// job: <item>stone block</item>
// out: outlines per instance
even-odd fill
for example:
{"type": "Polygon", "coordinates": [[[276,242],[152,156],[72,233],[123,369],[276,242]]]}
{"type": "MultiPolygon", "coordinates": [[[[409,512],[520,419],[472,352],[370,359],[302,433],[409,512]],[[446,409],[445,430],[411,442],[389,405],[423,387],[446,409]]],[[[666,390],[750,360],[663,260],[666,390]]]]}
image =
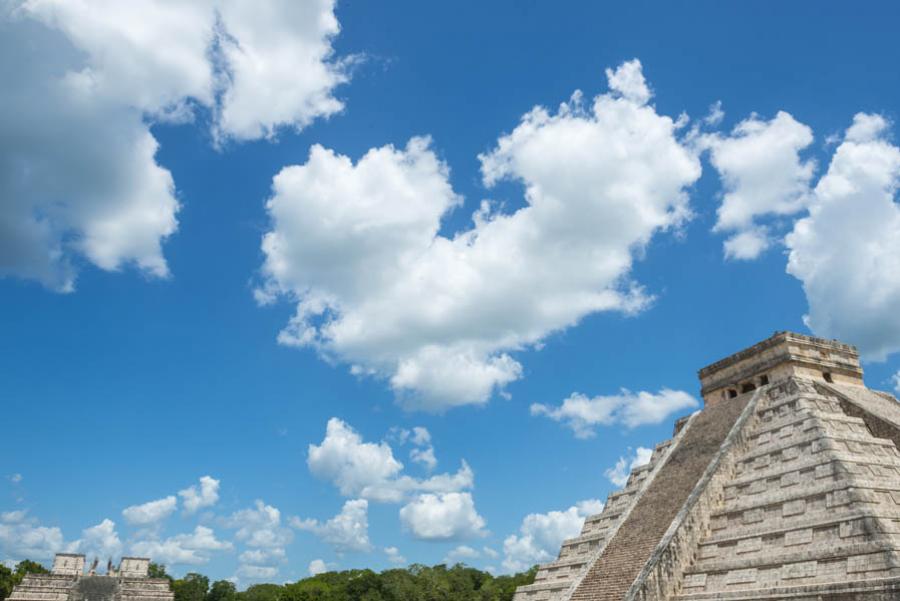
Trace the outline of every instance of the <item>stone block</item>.
{"type": "Polygon", "coordinates": [[[732,570],[728,572],[726,579],[726,583],[730,585],[737,584],[755,583],[757,580],[757,568],[749,568],[747,569],[732,570]]]}
{"type": "Polygon", "coordinates": [[[782,506],[782,516],[787,517],[804,513],[806,510],[806,501],[802,499],[785,502],[782,506]]]}
{"type": "Polygon", "coordinates": [[[752,538],[740,539],[737,544],[736,554],[742,554],[756,552],[762,548],[762,541],[760,537],[754,537],[752,538]]]}
{"type": "Polygon", "coordinates": [[[813,533],[812,529],[808,528],[806,529],[787,531],[784,537],[784,547],[812,543],[813,533]]]}
{"type": "Polygon", "coordinates": [[[764,510],[759,508],[755,508],[743,512],[742,519],[744,524],[750,524],[755,523],[762,522],[764,518],[764,510]]]}
{"type": "Polygon", "coordinates": [[[834,463],[827,463],[815,467],[815,478],[818,479],[827,477],[831,477],[834,473],[834,463]]]}
{"type": "Polygon", "coordinates": [[[684,588],[700,588],[706,586],[707,576],[705,573],[700,573],[698,574],[690,574],[685,577],[684,582],[684,588]]]}
{"type": "Polygon", "coordinates": [[[796,471],[792,471],[794,472],[789,472],[782,475],[780,481],[780,486],[785,487],[790,486],[798,484],[800,479],[800,474],[796,471]]]}
{"type": "Polygon", "coordinates": [[[847,573],[851,574],[870,571],[879,571],[887,568],[887,562],[884,553],[876,553],[874,554],[861,555],[849,557],[847,561],[847,573]]]}
{"type": "Polygon", "coordinates": [[[846,505],[850,503],[850,498],[847,490],[838,490],[826,494],[826,507],[830,508],[842,506],[846,505]]]}
{"type": "Polygon", "coordinates": [[[783,565],[781,569],[781,578],[785,580],[814,577],[816,575],[817,561],[810,561],[808,562],[792,563],[783,565]]]}

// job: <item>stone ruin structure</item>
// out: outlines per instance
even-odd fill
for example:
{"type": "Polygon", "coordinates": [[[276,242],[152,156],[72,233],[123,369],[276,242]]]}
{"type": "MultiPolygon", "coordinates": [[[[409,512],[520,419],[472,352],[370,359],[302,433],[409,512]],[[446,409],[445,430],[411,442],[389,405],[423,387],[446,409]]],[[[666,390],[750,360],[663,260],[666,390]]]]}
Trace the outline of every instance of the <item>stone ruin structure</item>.
{"type": "Polygon", "coordinates": [[[173,601],[174,597],[167,579],[150,578],[148,574],[150,560],[146,558],[123,557],[117,570],[109,562],[105,576],[96,573],[97,559],[85,575],[85,555],[61,553],[56,555],[50,574],[28,574],[13,590],[7,601],[173,601]]]}
{"type": "Polygon", "coordinates": [[[648,464],[633,470],[625,488],[610,494],[602,512],[587,518],[580,536],[564,541],[557,560],[540,566],[534,583],[517,589],[514,601],[739,601],[762,600],[819,601],[900,601],[900,403],[891,395],[865,388],[856,348],[839,342],[781,331],[766,340],[699,370],[704,409],[676,422],[672,439],[657,445],[648,464]]]}

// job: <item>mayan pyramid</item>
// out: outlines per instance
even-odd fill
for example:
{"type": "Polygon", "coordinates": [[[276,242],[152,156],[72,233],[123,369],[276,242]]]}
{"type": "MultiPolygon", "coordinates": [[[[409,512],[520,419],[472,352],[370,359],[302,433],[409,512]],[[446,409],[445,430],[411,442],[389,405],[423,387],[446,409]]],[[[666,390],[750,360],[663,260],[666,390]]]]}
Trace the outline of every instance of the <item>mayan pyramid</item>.
{"type": "Polygon", "coordinates": [[[856,348],[839,342],[785,332],[781,333],[699,371],[704,409],[676,423],[673,438],[656,446],[649,464],[633,470],[625,488],[609,495],[602,513],[587,518],[580,536],[565,541],[556,561],[540,566],[534,584],[518,588],[514,601],[703,601],[707,600],[876,601],[900,600],[900,404],[893,396],[865,388],[856,348]]]}
{"type": "Polygon", "coordinates": [[[7,601],[173,601],[174,597],[167,579],[148,578],[148,572],[150,560],[146,558],[123,557],[117,570],[109,566],[105,575],[96,574],[96,561],[85,575],[85,555],[61,553],[56,555],[50,574],[28,574],[13,590],[7,601]]]}

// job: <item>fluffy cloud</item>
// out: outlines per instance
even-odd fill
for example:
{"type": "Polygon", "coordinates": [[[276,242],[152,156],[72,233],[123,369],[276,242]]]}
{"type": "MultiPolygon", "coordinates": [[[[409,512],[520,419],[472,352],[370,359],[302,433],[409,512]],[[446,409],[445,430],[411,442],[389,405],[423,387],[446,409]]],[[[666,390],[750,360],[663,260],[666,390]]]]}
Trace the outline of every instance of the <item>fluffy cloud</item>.
{"type": "Polygon", "coordinates": [[[0,70],[4,83],[0,103],[0,223],[0,274],[32,279],[61,292],[74,289],[78,264],[85,260],[106,271],[133,265],[154,278],[170,274],[161,245],[176,229],[179,204],[170,172],[156,164],[157,142],[149,128],[154,121],[192,118],[192,106],[204,106],[210,111],[216,137],[245,139],[271,135],[280,125],[301,128],[315,118],[336,113],[343,105],[330,94],[334,87],[347,79],[343,63],[331,61],[331,39],[339,31],[332,0],[268,2],[265,10],[246,0],[200,0],[193,2],[67,2],[63,0],[27,0],[4,3],[0,10],[0,70]]]}
{"type": "Polygon", "coordinates": [[[237,511],[225,520],[226,527],[236,529],[235,538],[250,547],[263,548],[282,548],[293,540],[293,535],[290,529],[281,524],[281,512],[276,507],[266,504],[261,500],[256,500],[253,507],[237,511]]]}
{"type": "Polygon", "coordinates": [[[797,221],[785,240],[789,253],[787,271],[802,282],[809,306],[805,322],[817,335],[849,341],[857,345],[866,358],[880,360],[900,349],[900,246],[900,208],[895,197],[900,177],[900,148],[888,142],[888,122],[879,115],[858,114],[834,153],[827,171],[814,188],[808,215],[797,221]]]}
{"type": "Polygon", "coordinates": [[[157,523],[171,515],[177,509],[177,498],[171,495],[164,498],[138,505],[130,506],[122,511],[122,515],[129,524],[136,525],[149,525],[157,523]]]}
{"type": "Polygon", "coordinates": [[[266,579],[270,579],[276,576],[279,568],[272,566],[240,565],[238,568],[236,573],[238,577],[256,580],[266,579]]]}
{"type": "Polygon", "coordinates": [[[485,521],[477,512],[471,494],[467,492],[463,493],[454,492],[438,494],[422,494],[400,509],[399,515],[402,524],[414,537],[425,540],[454,540],[467,539],[488,535],[484,529],[485,521]]]}
{"type": "Polygon", "coordinates": [[[333,482],[344,496],[354,496],[381,502],[400,502],[410,494],[417,492],[448,492],[471,488],[474,481],[474,475],[470,467],[464,462],[456,474],[439,474],[426,479],[418,479],[402,474],[403,464],[395,459],[391,447],[385,442],[376,443],[364,442],[359,434],[339,418],[331,418],[327,425],[325,437],[320,445],[309,444],[307,464],[314,475],[333,482]]]}
{"type": "Polygon", "coordinates": [[[287,554],[284,549],[276,547],[267,549],[249,549],[242,552],[239,556],[239,562],[246,564],[264,564],[284,560],[287,554]]]}
{"type": "Polygon", "coordinates": [[[39,524],[36,520],[28,518],[26,511],[21,510],[0,513],[0,550],[6,557],[22,559],[27,558],[36,560],[49,559],[57,552],[62,550],[65,544],[62,532],[58,527],[46,527],[39,524]]]}
{"type": "Polygon", "coordinates": [[[347,61],[332,61],[331,39],[341,30],[334,14],[335,0],[309,0],[301,2],[282,0],[268,3],[263,11],[258,3],[238,0],[222,1],[218,8],[227,35],[219,37],[222,55],[228,67],[228,79],[219,107],[217,127],[222,134],[240,139],[251,139],[273,135],[279,126],[289,126],[300,130],[319,117],[326,117],[343,110],[343,103],[332,95],[334,88],[348,79],[346,71],[347,61]]]}
{"type": "Polygon", "coordinates": [[[142,119],[141,110],[121,103],[88,85],[86,68],[77,49],[61,34],[29,20],[19,11],[12,18],[0,7],[0,70],[5,80],[0,98],[0,205],[0,274],[33,279],[61,292],[74,289],[77,255],[105,270],[116,270],[131,263],[150,276],[167,277],[168,268],[161,249],[162,241],[176,230],[177,203],[171,174],[155,162],[157,143],[142,119]]]}
{"type": "Polygon", "coordinates": [[[897,372],[897,373],[892,376],[892,382],[894,386],[894,389],[895,393],[900,394],[900,371],[897,372]]]}
{"type": "Polygon", "coordinates": [[[622,456],[612,468],[605,470],[604,474],[611,482],[617,486],[622,487],[626,485],[631,472],[635,468],[645,465],[650,461],[653,450],[649,448],[642,447],[638,447],[633,455],[629,457],[622,456]]]}
{"type": "Polygon", "coordinates": [[[592,499],[578,503],[564,511],[553,511],[543,514],[536,513],[527,515],[520,526],[518,534],[508,536],[504,542],[504,553],[503,568],[510,572],[524,571],[537,563],[543,563],[554,559],[563,541],[579,535],[586,517],[602,512],[603,503],[598,500],[592,499]]]}
{"type": "Polygon", "coordinates": [[[309,563],[308,570],[310,576],[314,576],[328,571],[334,569],[334,564],[330,564],[321,559],[314,559],[309,563]]]}
{"type": "Polygon", "coordinates": [[[786,112],[780,112],[771,121],[763,121],[754,115],[738,124],[729,136],[712,135],[704,137],[704,143],[711,151],[711,162],[719,173],[725,189],[714,231],[733,233],[724,243],[726,257],[737,259],[755,259],[771,244],[769,228],[757,222],[759,218],[772,215],[781,216],[794,214],[805,208],[809,201],[809,184],[815,169],[814,161],[801,161],[800,152],[812,143],[813,136],[810,128],[798,122],[786,112]]]}
{"type": "Polygon", "coordinates": [[[478,559],[482,555],[478,550],[466,545],[459,545],[453,549],[444,557],[443,561],[445,564],[452,565],[459,563],[464,563],[468,560],[478,559]]]}
{"type": "Polygon", "coordinates": [[[73,545],[75,549],[79,552],[89,556],[110,557],[116,557],[120,556],[122,549],[122,543],[118,536],[115,523],[109,519],[105,519],[97,525],[82,530],[82,538],[73,545]]]}
{"type": "Polygon", "coordinates": [[[365,552],[371,550],[372,546],[368,536],[368,503],[365,499],[347,500],[340,513],[323,523],[310,519],[305,520],[295,519],[291,522],[294,527],[314,533],[340,553],[351,551],[358,551],[365,552]]]}
{"type": "Polygon", "coordinates": [[[398,548],[393,546],[391,547],[385,547],[384,551],[387,556],[388,561],[393,564],[406,564],[406,558],[402,556],[398,548]]]}
{"type": "Polygon", "coordinates": [[[572,429],[578,438],[588,438],[596,435],[595,428],[600,425],[622,424],[629,428],[647,424],[658,424],[675,412],[697,407],[698,401],[688,393],[664,388],[659,392],[653,393],[642,391],[635,393],[622,389],[619,395],[599,396],[590,398],[580,393],[574,393],[563,401],[562,405],[555,407],[542,404],[532,404],[530,410],[532,415],[542,415],[564,423],[572,429]]]}
{"type": "Polygon", "coordinates": [[[273,578],[278,572],[277,566],[271,564],[285,560],[286,556],[284,547],[293,541],[293,532],[282,524],[281,513],[276,507],[266,504],[261,500],[257,500],[253,507],[237,511],[223,521],[228,528],[236,529],[235,538],[250,548],[239,555],[239,566],[236,572],[236,577],[257,580],[273,578]]]}
{"type": "Polygon", "coordinates": [[[185,512],[189,514],[196,512],[198,509],[214,505],[219,500],[218,491],[220,482],[209,476],[204,476],[199,479],[199,490],[196,484],[180,491],[178,495],[182,497],[182,501],[185,512]]]}
{"type": "Polygon", "coordinates": [[[162,540],[148,540],[138,541],[132,544],[131,550],[135,555],[150,557],[157,561],[166,565],[179,564],[197,565],[207,563],[210,557],[202,551],[218,551],[229,550],[234,547],[230,542],[217,539],[213,530],[207,527],[198,525],[193,532],[181,534],[162,540]]]}
{"type": "Polygon", "coordinates": [[[415,426],[411,430],[400,428],[393,428],[389,433],[389,439],[403,445],[408,443],[412,445],[409,452],[410,460],[423,466],[426,470],[431,471],[437,466],[437,461],[431,439],[430,433],[425,427],[415,426]]]}
{"type": "Polygon", "coordinates": [[[266,303],[281,295],[297,302],[296,314],[279,336],[281,343],[314,348],[322,355],[349,363],[354,373],[387,378],[404,407],[438,411],[459,405],[487,402],[493,392],[522,376],[522,367],[509,353],[538,345],[550,333],[569,327],[591,312],[613,310],[632,313],[646,306],[650,298],[628,277],[633,263],[656,233],[678,227],[689,215],[686,190],[701,174],[696,155],[676,137],[677,124],[647,104],[650,95],[637,60],[608,72],[610,90],[585,107],[578,92],[554,114],[539,106],[527,114],[511,133],[500,138],[495,149],[480,156],[484,183],[489,187],[504,179],[524,184],[526,207],[506,213],[487,202],[473,215],[474,227],[449,237],[439,234],[442,218],[461,202],[449,183],[449,169],[432,152],[428,138],[413,138],[405,148],[374,147],[356,162],[316,145],[305,164],[286,167],[273,179],[273,194],[267,204],[272,226],[261,242],[265,257],[257,299],[266,303]]]}

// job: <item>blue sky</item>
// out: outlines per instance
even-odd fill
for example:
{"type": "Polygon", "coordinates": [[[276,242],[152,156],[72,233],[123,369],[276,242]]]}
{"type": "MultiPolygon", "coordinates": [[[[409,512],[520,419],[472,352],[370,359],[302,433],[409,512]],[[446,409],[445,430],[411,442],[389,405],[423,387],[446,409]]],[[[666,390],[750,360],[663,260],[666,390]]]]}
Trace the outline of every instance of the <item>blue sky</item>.
{"type": "Polygon", "coordinates": [[[43,559],[63,548],[105,554],[150,554],[178,574],[194,570],[241,583],[294,580],[314,570],[457,560],[501,572],[545,561],[616,486],[614,469],[670,435],[674,419],[693,410],[699,394],[695,370],[782,329],[808,332],[860,345],[869,387],[893,391],[900,368],[900,213],[895,194],[898,181],[896,8],[877,3],[848,8],[837,3],[770,5],[710,2],[609,5],[536,3],[274,3],[259,15],[238,1],[185,3],[180,10],[137,2],[113,11],[92,2],[83,10],[52,0],[8,5],[0,24],[0,71],[11,84],[0,91],[0,395],[6,427],[0,441],[0,560],[43,559]]]}

